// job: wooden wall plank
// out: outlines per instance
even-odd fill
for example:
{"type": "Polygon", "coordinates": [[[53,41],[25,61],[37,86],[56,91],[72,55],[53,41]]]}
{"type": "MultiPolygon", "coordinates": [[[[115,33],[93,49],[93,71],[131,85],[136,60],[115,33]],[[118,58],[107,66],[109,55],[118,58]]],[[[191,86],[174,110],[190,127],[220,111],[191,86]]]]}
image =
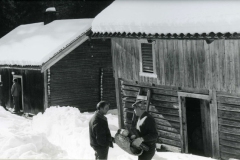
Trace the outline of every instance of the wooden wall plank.
{"type": "Polygon", "coordinates": [[[183,87],[197,89],[199,88],[204,89],[215,89],[218,91],[223,91],[233,93],[237,93],[240,89],[239,82],[237,81],[239,73],[239,48],[239,40],[216,40],[210,44],[208,44],[203,40],[169,40],[160,39],[156,40],[155,48],[155,52],[157,71],[157,78],[152,78],[144,76],[139,76],[140,67],[139,62],[139,57],[138,40],[134,39],[116,38],[114,51],[117,52],[116,59],[119,63],[117,71],[120,78],[127,80],[131,80],[151,84],[171,86],[183,87]],[[126,63],[130,63],[130,69],[127,67],[126,63]]]}
{"type": "MultiPolygon", "coordinates": [[[[226,146],[234,148],[240,149],[240,143],[238,142],[230,141],[222,139],[220,139],[220,143],[222,146],[226,146]]],[[[239,156],[240,156],[240,155],[239,154],[239,156]]]]}
{"type": "Polygon", "coordinates": [[[161,149],[174,152],[180,153],[181,152],[181,148],[172,146],[167,144],[162,144],[161,147],[161,149]]]}
{"type": "Polygon", "coordinates": [[[179,122],[170,121],[165,119],[154,118],[157,125],[158,124],[164,126],[169,126],[170,127],[179,129],[180,127],[180,126],[179,122]]]}
{"type": "Polygon", "coordinates": [[[234,128],[230,126],[219,125],[219,131],[225,133],[233,133],[237,135],[240,135],[240,128],[234,128]]]}
{"type": "Polygon", "coordinates": [[[161,138],[159,138],[160,142],[161,142],[165,144],[166,144],[177,147],[181,147],[181,142],[173,140],[171,140],[159,137],[161,138]]]}
{"type": "Polygon", "coordinates": [[[239,85],[239,77],[240,79],[239,74],[238,70],[239,72],[239,66],[240,68],[239,64],[240,60],[239,62],[239,51],[240,53],[239,48],[238,40],[234,40],[233,43],[233,50],[234,52],[232,58],[233,56],[234,66],[233,65],[234,73],[234,82],[235,82],[233,86],[233,92],[231,93],[235,93],[236,91],[236,89],[239,85]]]}
{"type": "Polygon", "coordinates": [[[228,153],[234,155],[236,155],[239,159],[240,157],[239,152],[240,154],[240,149],[238,149],[226,146],[221,145],[220,148],[221,152],[228,153]]]}
{"type": "Polygon", "coordinates": [[[170,121],[179,122],[179,117],[177,116],[171,116],[164,114],[159,114],[158,112],[158,114],[151,112],[150,113],[156,120],[156,118],[165,119],[170,121]]]}
{"type": "Polygon", "coordinates": [[[159,130],[158,129],[159,137],[169,139],[180,141],[180,134],[173,133],[165,131],[159,130]]]}
{"type": "Polygon", "coordinates": [[[220,140],[221,139],[228,140],[234,142],[239,142],[240,144],[240,135],[236,135],[233,133],[226,133],[220,132],[219,135],[220,140]]]}
{"type": "Polygon", "coordinates": [[[210,47],[204,40],[204,49],[206,62],[205,65],[206,74],[205,72],[205,88],[211,88],[210,83],[211,85],[211,79],[210,79],[211,77],[210,70],[211,72],[210,67],[211,69],[210,64],[210,47]]]}
{"type": "Polygon", "coordinates": [[[160,130],[161,130],[165,131],[179,134],[180,132],[179,128],[174,128],[171,126],[170,128],[169,126],[157,125],[157,129],[160,130]]]}
{"type": "Polygon", "coordinates": [[[183,40],[179,40],[177,41],[178,43],[177,49],[179,56],[179,75],[180,73],[179,78],[179,86],[181,87],[185,86],[184,79],[185,72],[184,69],[185,69],[184,65],[185,67],[184,63],[184,59],[183,44],[183,40]]]}
{"type": "Polygon", "coordinates": [[[173,115],[178,116],[179,114],[178,110],[165,108],[151,105],[149,107],[149,111],[156,113],[165,114],[169,115],[173,115]]]}
{"type": "Polygon", "coordinates": [[[221,118],[219,118],[219,124],[224,126],[233,127],[240,127],[240,125],[239,121],[230,120],[221,118]]]}
{"type": "Polygon", "coordinates": [[[226,160],[235,160],[235,158],[239,159],[240,157],[236,155],[229,153],[227,153],[223,151],[221,153],[221,159],[226,160]]]}

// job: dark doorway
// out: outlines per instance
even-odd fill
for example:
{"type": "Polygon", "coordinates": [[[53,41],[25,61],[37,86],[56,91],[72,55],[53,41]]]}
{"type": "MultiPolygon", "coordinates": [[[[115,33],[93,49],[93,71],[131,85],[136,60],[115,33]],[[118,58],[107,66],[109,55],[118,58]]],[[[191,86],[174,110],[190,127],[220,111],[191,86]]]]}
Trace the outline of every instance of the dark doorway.
{"type": "Polygon", "coordinates": [[[22,77],[18,75],[13,75],[13,79],[17,79],[17,83],[20,85],[21,89],[19,99],[19,107],[21,112],[23,112],[23,108],[24,108],[22,100],[23,100],[23,92],[22,88],[23,90],[22,83],[22,77]]]}
{"type": "Polygon", "coordinates": [[[17,78],[17,81],[21,88],[20,96],[19,97],[19,101],[20,111],[23,110],[22,103],[22,88],[21,84],[22,86],[21,78],[17,78]]]}
{"type": "Polygon", "coordinates": [[[187,126],[188,144],[188,152],[193,154],[198,155],[204,156],[204,150],[202,125],[201,106],[201,100],[196,98],[190,98],[186,97],[186,112],[187,126]]]}

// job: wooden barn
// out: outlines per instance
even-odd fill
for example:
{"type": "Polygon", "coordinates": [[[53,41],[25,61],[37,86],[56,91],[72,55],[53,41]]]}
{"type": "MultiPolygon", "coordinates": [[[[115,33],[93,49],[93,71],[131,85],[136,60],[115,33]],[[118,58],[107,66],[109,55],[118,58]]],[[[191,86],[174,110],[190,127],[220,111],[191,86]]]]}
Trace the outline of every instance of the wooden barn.
{"type": "Polygon", "coordinates": [[[93,40],[89,41],[88,33],[91,28],[92,19],[69,19],[67,20],[61,20],[49,21],[49,23],[38,23],[23,25],[16,28],[5,36],[0,41],[0,80],[3,84],[2,89],[2,106],[9,108],[13,107],[12,97],[10,91],[13,78],[17,78],[22,90],[20,99],[21,103],[21,108],[24,113],[29,113],[36,114],[43,111],[50,106],[70,106],[79,108],[81,112],[86,111],[91,111],[96,110],[96,104],[101,100],[108,100],[111,104],[111,108],[116,107],[114,79],[112,69],[111,46],[110,40],[93,40]]]}
{"type": "Polygon", "coordinates": [[[239,27],[240,21],[240,11],[237,6],[239,6],[240,2],[233,1],[137,1],[125,2],[127,1],[115,1],[95,18],[92,24],[92,39],[111,39],[113,65],[117,103],[119,114],[119,124],[122,129],[130,124],[133,113],[132,105],[135,101],[141,87],[145,94],[149,88],[152,93],[148,112],[154,117],[156,122],[159,136],[157,146],[161,145],[161,149],[170,151],[195,154],[219,159],[240,158],[240,41],[240,31],[239,27]]]}

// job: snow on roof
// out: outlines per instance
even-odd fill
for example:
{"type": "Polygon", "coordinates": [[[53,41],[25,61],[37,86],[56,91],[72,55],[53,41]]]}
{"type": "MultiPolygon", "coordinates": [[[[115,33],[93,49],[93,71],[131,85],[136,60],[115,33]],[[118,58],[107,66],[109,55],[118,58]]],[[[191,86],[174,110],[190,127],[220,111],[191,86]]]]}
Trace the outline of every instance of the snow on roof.
{"type": "Polygon", "coordinates": [[[41,65],[47,61],[54,56],[57,52],[63,48],[65,48],[68,44],[79,36],[82,35],[91,28],[92,19],[71,19],[67,20],[57,20],[45,25],[42,23],[38,23],[23,25],[21,25],[13,30],[9,33],[0,39],[0,65],[32,65],[37,66],[41,65]]]}
{"type": "Polygon", "coordinates": [[[206,1],[191,1],[187,0],[175,1],[167,1],[161,0],[155,1],[115,1],[109,6],[99,14],[96,16],[92,24],[92,31],[96,33],[97,32],[103,33],[108,32],[114,33],[114,32],[139,33],[154,34],[156,33],[161,34],[174,33],[178,34],[182,33],[186,34],[187,33],[193,34],[196,33],[203,34],[201,33],[219,32],[224,33],[229,32],[231,33],[236,32],[240,33],[240,1],[235,1],[231,0],[227,1],[218,1],[214,0],[206,1]]]}

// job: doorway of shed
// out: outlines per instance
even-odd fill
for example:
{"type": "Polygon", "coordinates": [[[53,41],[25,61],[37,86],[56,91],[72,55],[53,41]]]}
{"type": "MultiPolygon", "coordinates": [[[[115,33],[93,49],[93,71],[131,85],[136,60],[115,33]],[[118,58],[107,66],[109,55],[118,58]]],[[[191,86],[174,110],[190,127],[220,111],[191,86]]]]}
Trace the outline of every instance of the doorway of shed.
{"type": "Polygon", "coordinates": [[[181,113],[182,120],[181,121],[181,127],[183,142],[183,151],[186,153],[190,153],[203,156],[211,157],[212,155],[211,143],[210,112],[209,98],[207,95],[203,95],[191,94],[187,93],[187,94],[180,95],[181,113]]]}
{"type": "Polygon", "coordinates": [[[21,89],[20,96],[19,97],[19,101],[20,111],[23,111],[24,113],[24,101],[22,100],[24,100],[23,85],[22,76],[20,75],[13,75],[13,79],[17,79],[17,83],[20,85],[21,89]]]}
{"type": "Polygon", "coordinates": [[[204,155],[203,144],[202,124],[201,113],[200,103],[200,99],[192,98],[186,98],[186,116],[187,122],[188,146],[188,152],[194,154],[203,156],[204,155]]]}

